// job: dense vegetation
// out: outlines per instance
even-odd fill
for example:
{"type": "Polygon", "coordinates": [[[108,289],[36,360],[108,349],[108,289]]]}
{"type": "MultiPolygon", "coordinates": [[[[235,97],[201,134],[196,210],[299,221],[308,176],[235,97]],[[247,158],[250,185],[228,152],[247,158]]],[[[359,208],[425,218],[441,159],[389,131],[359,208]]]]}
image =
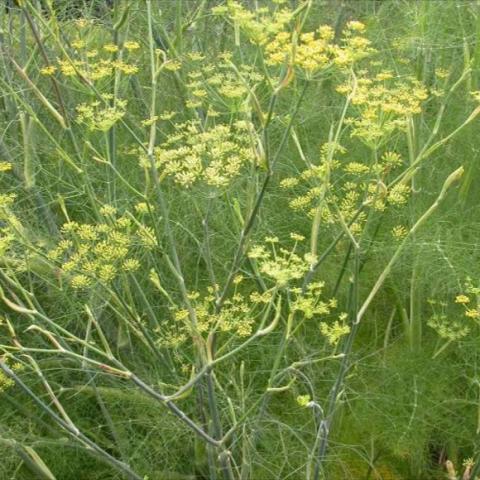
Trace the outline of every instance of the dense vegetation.
{"type": "Polygon", "coordinates": [[[478,117],[480,113],[480,5],[477,1],[381,0],[4,0],[0,21],[0,480],[213,479],[241,480],[296,479],[471,479],[480,478],[480,213],[478,117]]]}

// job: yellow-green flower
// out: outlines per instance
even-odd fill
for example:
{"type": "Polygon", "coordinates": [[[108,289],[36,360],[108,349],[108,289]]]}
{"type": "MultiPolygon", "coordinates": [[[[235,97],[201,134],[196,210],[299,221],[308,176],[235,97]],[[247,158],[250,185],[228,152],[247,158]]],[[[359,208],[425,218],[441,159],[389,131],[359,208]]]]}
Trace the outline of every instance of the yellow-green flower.
{"type": "Polygon", "coordinates": [[[4,172],[11,171],[12,169],[12,164],[9,162],[0,161],[0,172],[4,172]]]}
{"type": "Polygon", "coordinates": [[[83,274],[77,274],[72,277],[70,281],[71,286],[76,289],[83,289],[91,285],[92,284],[92,280],[90,278],[83,274]]]}
{"type": "Polygon", "coordinates": [[[129,51],[134,51],[140,49],[140,45],[138,42],[134,41],[126,41],[123,46],[126,49],[129,51]]]}
{"type": "Polygon", "coordinates": [[[103,46],[103,49],[108,52],[113,53],[117,52],[119,49],[119,47],[117,45],[113,44],[107,44],[103,46]]]}
{"type": "Polygon", "coordinates": [[[464,304],[469,303],[470,301],[469,297],[463,294],[459,294],[461,295],[457,295],[457,296],[455,299],[455,303],[464,304]]]}
{"type": "Polygon", "coordinates": [[[328,324],[325,322],[320,322],[320,329],[321,333],[325,336],[327,340],[330,345],[337,345],[339,341],[342,337],[346,335],[350,332],[350,328],[348,325],[344,325],[338,321],[336,321],[332,324],[328,324]]]}
{"type": "Polygon", "coordinates": [[[57,69],[57,67],[52,65],[46,67],[44,67],[40,69],[40,73],[43,75],[48,76],[53,75],[57,69]]]}
{"type": "Polygon", "coordinates": [[[303,407],[307,407],[309,404],[311,400],[311,399],[310,395],[306,394],[307,395],[300,395],[296,397],[296,401],[299,406],[303,407]]]}
{"type": "Polygon", "coordinates": [[[408,232],[408,230],[405,226],[401,225],[394,226],[391,232],[392,236],[396,239],[401,239],[407,236],[408,232]]]}

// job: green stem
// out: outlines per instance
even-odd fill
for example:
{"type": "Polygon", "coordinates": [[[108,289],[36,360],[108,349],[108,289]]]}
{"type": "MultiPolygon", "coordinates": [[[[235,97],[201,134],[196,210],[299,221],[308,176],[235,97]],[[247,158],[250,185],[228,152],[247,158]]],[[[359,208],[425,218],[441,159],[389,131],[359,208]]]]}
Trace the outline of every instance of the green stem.
{"type": "Polygon", "coordinates": [[[3,360],[0,359],[0,369],[20,387],[34,402],[42,410],[63,430],[70,436],[77,441],[85,445],[100,458],[113,467],[124,474],[126,478],[133,480],[142,480],[142,477],[133,471],[130,466],[112,456],[98,445],[87,437],[72,424],[66,421],[58,415],[31,390],[6,364],[3,360]]]}

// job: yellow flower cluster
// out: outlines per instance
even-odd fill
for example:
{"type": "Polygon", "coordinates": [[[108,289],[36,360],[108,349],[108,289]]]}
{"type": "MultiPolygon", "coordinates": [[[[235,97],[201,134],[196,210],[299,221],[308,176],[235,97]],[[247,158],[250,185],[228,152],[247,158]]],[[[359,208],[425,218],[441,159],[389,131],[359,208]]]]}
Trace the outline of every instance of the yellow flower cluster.
{"type": "MultiPolygon", "coordinates": [[[[243,167],[254,162],[255,153],[252,147],[251,134],[253,127],[251,123],[244,121],[237,121],[230,125],[216,125],[204,130],[199,122],[192,121],[176,125],[176,131],[161,145],[155,148],[155,161],[162,178],[171,177],[177,183],[185,187],[189,187],[198,182],[203,182],[210,186],[222,188],[228,186],[231,181],[240,174],[243,167]]],[[[140,162],[143,167],[148,167],[148,160],[143,154],[140,158],[140,162]]]]}
{"type": "MultiPolygon", "coordinates": [[[[316,214],[319,201],[327,200],[331,186],[331,177],[333,173],[340,165],[340,161],[328,153],[334,151],[339,154],[343,154],[347,152],[341,145],[328,142],[321,147],[320,154],[320,161],[318,165],[313,164],[299,174],[298,177],[287,177],[280,182],[281,187],[287,189],[295,188],[300,185],[308,187],[305,193],[294,197],[289,203],[290,208],[297,211],[302,211],[312,218],[316,214]]],[[[333,223],[334,219],[327,204],[322,213],[322,220],[328,223],[333,223]]]]}
{"type": "Polygon", "coordinates": [[[276,9],[273,13],[266,7],[259,8],[255,11],[251,11],[245,8],[240,2],[229,0],[226,5],[217,6],[212,9],[212,13],[216,15],[224,15],[232,22],[235,28],[241,30],[251,42],[260,45],[264,44],[274,35],[283,30],[293,17],[293,12],[289,9],[276,9]]]}
{"type": "Polygon", "coordinates": [[[347,67],[371,54],[373,50],[370,46],[370,41],[363,36],[365,26],[360,22],[352,21],[347,24],[342,43],[338,45],[334,43],[334,31],[330,26],[324,25],[319,27],[316,31],[299,34],[288,27],[294,17],[294,12],[286,8],[277,8],[272,12],[266,7],[261,7],[253,11],[246,9],[240,2],[230,1],[225,5],[212,8],[214,14],[224,15],[233,23],[237,36],[237,44],[239,40],[238,32],[242,31],[251,42],[264,47],[267,65],[277,65],[287,63],[292,66],[296,66],[310,75],[317,71],[335,64],[341,67],[347,67]]]}
{"type": "Polygon", "coordinates": [[[320,331],[326,338],[329,344],[333,346],[336,346],[342,337],[350,333],[350,327],[339,321],[336,321],[331,324],[324,322],[320,322],[320,331]]]}
{"type": "Polygon", "coordinates": [[[57,70],[57,67],[52,65],[49,65],[49,66],[41,68],[40,71],[41,74],[45,76],[49,76],[54,74],[57,70]]]}
{"type": "Polygon", "coordinates": [[[382,72],[371,78],[364,76],[350,83],[338,86],[337,91],[342,94],[350,95],[352,103],[358,110],[358,116],[348,118],[346,122],[352,126],[352,136],[359,138],[369,145],[378,146],[384,138],[388,138],[395,130],[405,130],[407,118],[421,112],[421,103],[429,97],[426,89],[413,77],[395,78],[391,72],[382,72]]]}
{"type": "Polygon", "coordinates": [[[254,90],[256,84],[260,83],[264,80],[264,76],[258,73],[253,65],[238,65],[234,71],[229,61],[229,54],[222,54],[219,62],[215,63],[209,63],[198,67],[190,71],[187,75],[188,79],[187,86],[190,96],[187,106],[190,108],[204,108],[209,117],[213,117],[218,116],[220,110],[227,108],[229,113],[233,111],[238,112],[243,111],[246,107],[245,100],[250,90],[254,90]]]}
{"type": "Polygon", "coordinates": [[[401,157],[398,153],[390,151],[388,151],[384,153],[382,157],[382,161],[385,167],[385,170],[388,171],[391,169],[402,165],[403,162],[401,157]]]}
{"type": "MultiPolygon", "coordinates": [[[[327,143],[322,146],[319,164],[310,166],[297,177],[292,177],[282,180],[280,185],[284,188],[294,188],[299,185],[308,187],[306,192],[296,196],[290,201],[289,205],[293,210],[302,211],[312,218],[320,214],[320,220],[325,224],[335,224],[338,220],[338,216],[332,208],[332,205],[337,204],[343,219],[347,224],[356,215],[358,209],[365,197],[365,191],[368,190],[369,195],[373,196],[376,192],[376,187],[365,178],[366,173],[375,178],[378,169],[372,169],[368,166],[359,162],[350,162],[342,167],[341,162],[335,158],[337,154],[345,154],[346,150],[340,145],[331,143],[327,143]],[[341,181],[334,181],[336,172],[341,176],[341,181]],[[336,155],[332,156],[329,152],[333,150],[336,155]],[[355,182],[348,177],[353,175],[355,182]],[[350,176],[345,176],[342,170],[350,176]],[[336,188],[332,188],[335,182],[336,188]],[[340,191],[341,195],[336,194],[340,191]]],[[[355,223],[350,226],[351,233],[359,233],[367,216],[364,211],[357,216],[355,223]]],[[[379,203],[376,207],[380,209],[384,206],[379,203]]]]}
{"type": "Polygon", "coordinates": [[[200,327],[205,331],[212,326],[223,332],[232,332],[241,337],[249,336],[252,333],[255,317],[252,313],[252,307],[247,298],[237,292],[232,298],[226,300],[220,313],[213,313],[215,304],[212,296],[206,298],[206,301],[201,309],[197,310],[200,327]]]}
{"type": "Polygon", "coordinates": [[[272,41],[265,46],[265,50],[267,57],[266,64],[271,65],[277,65],[287,63],[298,67],[308,74],[312,74],[319,70],[325,69],[333,65],[341,67],[349,67],[371,54],[373,50],[370,46],[370,41],[362,35],[365,28],[360,22],[349,22],[346,27],[345,34],[341,45],[337,45],[333,42],[334,38],[334,30],[329,26],[325,25],[321,26],[314,32],[303,33],[297,38],[296,33],[285,31],[279,32],[272,41]]]}
{"type": "Polygon", "coordinates": [[[136,65],[127,63],[121,60],[101,59],[95,62],[89,60],[97,56],[98,51],[91,51],[86,54],[88,60],[82,60],[74,59],[73,61],[67,60],[59,60],[57,65],[52,65],[41,69],[40,73],[47,76],[54,74],[57,70],[66,77],[70,77],[79,76],[92,82],[107,78],[117,71],[121,72],[127,75],[132,75],[138,73],[138,68],[136,65]]]}
{"type": "MultiPolygon", "coordinates": [[[[0,393],[1,393],[14,386],[15,382],[2,371],[0,371],[0,393]]],[[[14,363],[13,365],[9,367],[12,371],[17,372],[23,370],[23,365],[19,363],[14,363]]],[[[1,325],[1,320],[0,323],[1,325]]]]}
{"type": "Polygon", "coordinates": [[[350,67],[361,60],[368,57],[376,51],[371,47],[371,43],[367,38],[363,36],[366,30],[365,24],[354,20],[347,23],[343,36],[341,46],[336,46],[334,49],[334,61],[337,66],[342,67],[350,67]]]}
{"type": "Polygon", "coordinates": [[[427,325],[436,331],[439,336],[449,341],[455,341],[465,337],[469,334],[470,330],[469,327],[458,321],[450,319],[446,315],[442,314],[435,314],[427,321],[427,325]]]}
{"type": "Polygon", "coordinates": [[[134,41],[126,41],[125,43],[124,41],[123,47],[129,51],[135,51],[139,49],[140,49],[140,45],[138,42],[134,41]]]}
{"type": "MultiPolygon", "coordinates": [[[[311,218],[318,217],[323,224],[337,224],[341,215],[343,222],[349,224],[350,231],[354,234],[360,233],[367,218],[367,207],[382,212],[389,206],[403,206],[407,202],[410,192],[410,188],[405,182],[395,184],[389,190],[385,184],[387,175],[394,169],[403,163],[400,155],[395,152],[387,151],[377,160],[353,161],[343,163],[337,158],[338,154],[345,154],[347,150],[340,145],[332,142],[328,142],[322,146],[320,154],[320,161],[318,165],[313,164],[303,171],[296,177],[287,177],[280,182],[280,187],[288,189],[298,189],[299,193],[290,200],[289,205],[293,210],[304,212],[311,218]],[[359,213],[359,209],[363,204],[363,211],[359,213]]],[[[395,230],[395,236],[399,237],[402,232],[395,230]]]]}
{"type": "Polygon", "coordinates": [[[304,318],[309,320],[316,316],[328,315],[337,305],[336,299],[331,299],[327,301],[322,300],[322,296],[324,287],[324,282],[311,282],[304,293],[301,288],[293,288],[289,290],[292,295],[291,312],[300,312],[304,318]]]}
{"type": "Polygon", "coordinates": [[[331,42],[334,35],[333,29],[323,25],[317,32],[311,32],[302,34],[295,45],[292,39],[292,33],[287,31],[279,32],[272,41],[265,46],[265,50],[267,58],[265,62],[269,65],[277,65],[286,63],[295,65],[309,72],[313,72],[322,68],[325,68],[332,64],[334,49],[331,42]]]}
{"type": "Polygon", "coordinates": [[[391,233],[394,238],[398,240],[400,240],[404,238],[408,235],[408,230],[405,226],[401,225],[397,225],[392,229],[391,233]]]}
{"type": "MultiPolygon", "coordinates": [[[[124,62],[121,58],[102,58],[101,52],[111,53],[115,53],[119,51],[120,47],[114,44],[106,44],[102,46],[100,50],[96,48],[87,49],[88,46],[84,40],[80,39],[76,39],[70,43],[74,50],[73,58],[69,58],[59,59],[56,64],[43,67],[40,71],[41,75],[49,76],[58,71],[63,75],[67,77],[72,77],[79,76],[92,82],[107,78],[116,72],[120,72],[126,75],[132,75],[138,73],[138,68],[136,64],[124,62]]],[[[137,50],[141,47],[136,41],[126,41],[123,46],[129,53],[137,50]]]]}
{"type": "Polygon", "coordinates": [[[18,222],[18,221],[11,211],[11,207],[16,197],[14,194],[0,194],[0,223],[1,221],[0,230],[0,259],[10,253],[11,247],[16,238],[13,226],[15,226],[18,222]]]}
{"type": "Polygon", "coordinates": [[[152,229],[136,222],[126,216],[115,218],[112,211],[105,209],[103,213],[110,216],[103,222],[94,224],[71,222],[64,224],[62,228],[62,238],[56,247],[48,252],[48,257],[53,261],[60,263],[62,271],[69,276],[69,282],[73,288],[82,289],[90,286],[96,281],[107,284],[111,282],[122,272],[131,272],[140,268],[140,262],[131,256],[133,250],[137,245],[152,249],[156,244],[155,236],[152,229]]]}
{"type": "Polygon", "coordinates": [[[251,248],[247,255],[258,264],[259,271],[274,281],[278,287],[285,287],[292,281],[302,278],[308,270],[311,262],[307,255],[303,258],[295,253],[295,246],[291,251],[281,247],[277,248],[275,246],[278,240],[275,236],[272,238],[267,238],[266,242],[271,244],[271,248],[268,249],[262,245],[258,245],[251,248]]]}
{"type": "Polygon", "coordinates": [[[109,99],[106,99],[102,102],[98,100],[90,103],[84,103],[77,105],[77,121],[86,125],[90,131],[101,131],[105,132],[111,129],[113,125],[125,116],[127,102],[124,100],[117,100],[114,106],[108,106],[106,102],[109,99]]]}
{"type": "MultiPolygon", "coordinates": [[[[367,213],[364,211],[359,214],[354,222],[350,224],[353,219],[357,213],[363,200],[363,195],[364,187],[358,188],[357,184],[353,182],[347,182],[343,187],[344,192],[339,201],[339,210],[344,222],[351,225],[349,227],[352,234],[361,234],[363,226],[367,218],[367,213]]],[[[332,214],[332,224],[337,218],[332,214]]],[[[381,205],[377,208],[381,209],[381,205]]]]}
{"type": "Polygon", "coordinates": [[[411,190],[410,186],[404,183],[398,183],[389,190],[387,199],[389,203],[395,205],[404,205],[407,201],[411,190]]]}
{"type": "Polygon", "coordinates": [[[308,407],[311,401],[311,399],[310,395],[306,394],[307,395],[300,395],[296,397],[296,401],[299,406],[303,408],[308,407]]]}
{"type": "MultiPolygon", "coordinates": [[[[207,295],[202,296],[199,292],[192,292],[189,296],[197,322],[197,331],[202,334],[207,334],[213,330],[220,332],[233,334],[239,337],[251,336],[258,314],[254,309],[259,302],[236,292],[232,297],[226,300],[220,312],[216,312],[216,298],[214,294],[218,286],[209,287],[207,295]]],[[[183,343],[191,336],[192,329],[187,308],[174,307],[171,312],[175,321],[173,328],[157,332],[162,335],[158,342],[161,346],[176,347],[183,343]]]]}
{"type": "Polygon", "coordinates": [[[369,173],[371,170],[370,166],[363,163],[357,162],[350,162],[343,168],[346,173],[354,175],[359,175],[367,173],[369,173]]]}
{"type": "Polygon", "coordinates": [[[165,69],[172,72],[178,71],[182,66],[181,62],[180,62],[176,60],[170,60],[165,63],[164,68],[165,69]]]}
{"type": "Polygon", "coordinates": [[[14,386],[15,382],[4,374],[3,372],[4,371],[0,372],[0,393],[1,393],[14,386]]]}
{"type": "MultiPolygon", "coordinates": [[[[463,322],[474,321],[477,325],[480,320],[480,288],[475,286],[471,278],[467,277],[464,288],[464,293],[460,293],[455,297],[454,302],[463,309],[464,321],[449,318],[443,314],[435,313],[427,323],[431,327],[436,331],[439,336],[449,341],[456,341],[469,335],[470,329],[469,325],[463,322]]],[[[440,302],[433,300],[429,300],[430,305],[440,304],[443,308],[447,306],[447,302],[440,302]]]]}
{"type": "Polygon", "coordinates": [[[466,317],[476,320],[480,320],[480,288],[475,286],[470,278],[467,278],[465,285],[465,293],[457,295],[455,299],[455,303],[463,306],[465,313],[464,313],[466,317]]]}
{"type": "Polygon", "coordinates": [[[455,303],[462,304],[466,304],[470,302],[470,298],[467,296],[463,294],[459,294],[455,299],[455,303]]]}

